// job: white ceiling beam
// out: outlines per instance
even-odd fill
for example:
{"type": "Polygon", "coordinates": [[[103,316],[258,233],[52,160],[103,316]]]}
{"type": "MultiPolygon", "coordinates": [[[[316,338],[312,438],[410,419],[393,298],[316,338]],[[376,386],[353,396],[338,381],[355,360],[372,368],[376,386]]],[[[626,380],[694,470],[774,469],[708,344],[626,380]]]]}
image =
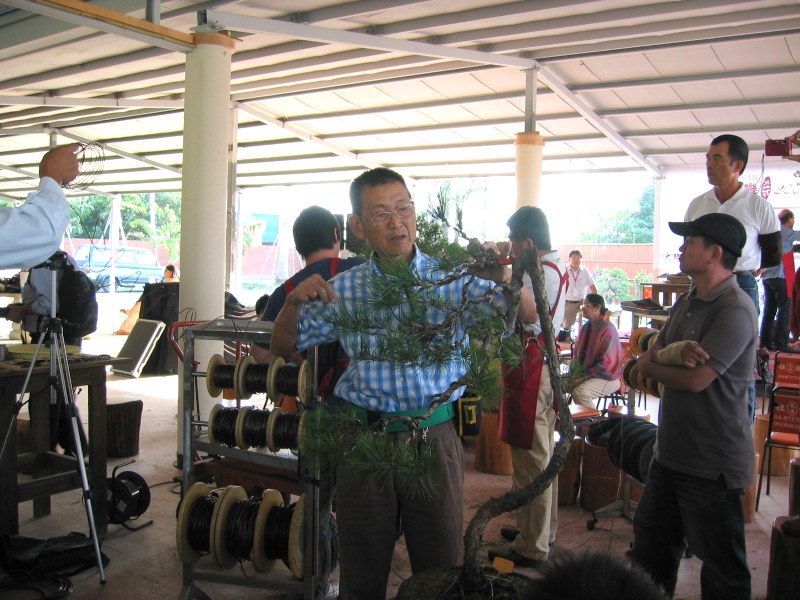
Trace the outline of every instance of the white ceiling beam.
{"type": "Polygon", "coordinates": [[[0,105],[15,106],[35,106],[76,107],[107,108],[150,108],[183,109],[184,104],[183,100],[156,99],[152,100],[144,99],[110,98],[75,98],[60,96],[22,96],[0,95],[0,105]]]}
{"type": "Polygon", "coordinates": [[[136,154],[125,151],[117,147],[69,133],[59,129],[53,129],[57,134],[71,140],[87,144],[92,143],[97,143],[105,150],[118,155],[150,166],[158,169],[167,171],[178,174],[182,172],[180,168],[169,166],[143,157],[136,154]]]}
{"type": "Polygon", "coordinates": [[[659,168],[648,160],[609,125],[590,107],[579,98],[550,71],[542,68],[536,61],[518,57],[397,39],[307,25],[301,25],[268,19],[262,19],[209,10],[204,12],[206,25],[223,29],[241,30],[256,33],[267,33],[331,43],[339,43],[375,49],[464,61],[473,63],[520,68],[524,70],[539,69],[539,76],[543,83],[553,91],[638,164],[655,175],[660,176],[659,168]]]}
{"type": "Polygon", "coordinates": [[[254,106],[239,102],[234,102],[233,106],[267,124],[274,126],[291,134],[303,140],[325,148],[338,155],[354,161],[358,164],[371,168],[382,166],[381,164],[354,153],[340,145],[311,134],[295,126],[290,125],[254,106]]]}
{"type": "Polygon", "coordinates": [[[145,42],[149,45],[177,52],[186,53],[194,48],[193,35],[181,32],[118,12],[77,0],[3,0],[4,5],[98,30],[145,42]]]}
{"type": "Polygon", "coordinates": [[[467,62],[525,69],[535,67],[535,61],[510,55],[504,55],[393,38],[383,37],[343,30],[336,30],[322,27],[292,23],[270,19],[266,19],[212,10],[201,11],[205,16],[207,25],[221,29],[257,33],[265,33],[329,43],[340,43],[364,48],[447,59],[461,60],[467,62]]]}

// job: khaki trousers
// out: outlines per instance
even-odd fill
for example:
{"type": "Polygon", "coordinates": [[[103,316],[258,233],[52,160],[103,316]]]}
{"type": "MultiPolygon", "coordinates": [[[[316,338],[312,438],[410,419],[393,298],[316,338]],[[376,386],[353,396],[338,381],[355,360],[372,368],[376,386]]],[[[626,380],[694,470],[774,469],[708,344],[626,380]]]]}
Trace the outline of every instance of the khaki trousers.
{"type": "Polygon", "coordinates": [[[608,380],[597,378],[592,378],[582,383],[572,391],[572,398],[575,403],[591,408],[595,408],[597,399],[600,397],[608,395],[620,389],[620,380],[608,380]]]}
{"type": "MultiPolygon", "coordinates": [[[[513,468],[512,482],[515,490],[528,486],[546,467],[554,450],[554,435],[556,415],[553,405],[553,397],[548,367],[544,365],[538,395],[533,444],[530,450],[511,446],[511,456],[513,468]]],[[[558,522],[557,516],[558,506],[558,477],[542,495],[536,497],[528,504],[515,511],[517,526],[520,532],[511,545],[512,550],[528,558],[538,560],[547,560],[550,543],[555,541],[558,522]]]]}

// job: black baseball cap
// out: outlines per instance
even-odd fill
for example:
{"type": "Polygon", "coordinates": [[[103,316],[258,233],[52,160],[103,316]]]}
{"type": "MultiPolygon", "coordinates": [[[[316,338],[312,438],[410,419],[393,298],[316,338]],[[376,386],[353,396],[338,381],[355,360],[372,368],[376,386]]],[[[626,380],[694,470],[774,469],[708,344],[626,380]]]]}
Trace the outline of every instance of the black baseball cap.
{"type": "Polygon", "coordinates": [[[702,236],[710,239],[737,257],[741,256],[746,239],[746,232],[743,226],[736,218],[724,213],[709,213],[689,222],[669,222],[670,229],[676,234],[682,236],[702,236]]]}

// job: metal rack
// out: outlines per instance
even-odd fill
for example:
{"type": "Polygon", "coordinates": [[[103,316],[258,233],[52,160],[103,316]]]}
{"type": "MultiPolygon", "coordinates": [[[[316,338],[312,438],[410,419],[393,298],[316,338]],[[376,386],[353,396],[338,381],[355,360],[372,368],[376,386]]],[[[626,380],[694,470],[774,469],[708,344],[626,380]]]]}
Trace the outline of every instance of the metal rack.
{"type": "MultiPolygon", "coordinates": [[[[294,471],[298,471],[298,457],[287,452],[273,453],[265,449],[244,450],[210,443],[201,428],[206,424],[192,419],[192,408],[197,377],[205,377],[205,372],[197,371],[194,362],[194,345],[196,340],[254,342],[269,343],[272,329],[272,322],[228,319],[221,319],[193,325],[184,332],[182,384],[183,412],[182,458],[183,478],[182,494],[195,482],[193,459],[196,450],[219,456],[237,458],[257,464],[294,471]]],[[[278,579],[271,574],[251,578],[199,570],[188,564],[183,564],[183,584],[180,599],[210,600],[209,596],[197,586],[195,582],[202,581],[267,589],[286,593],[297,599],[314,600],[314,584],[319,568],[317,529],[319,499],[317,486],[306,481],[303,485],[305,495],[304,510],[305,529],[304,550],[304,581],[278,579]]],[[[317,481],[317,474],[312,474],[310,480],[317,481]]]]}

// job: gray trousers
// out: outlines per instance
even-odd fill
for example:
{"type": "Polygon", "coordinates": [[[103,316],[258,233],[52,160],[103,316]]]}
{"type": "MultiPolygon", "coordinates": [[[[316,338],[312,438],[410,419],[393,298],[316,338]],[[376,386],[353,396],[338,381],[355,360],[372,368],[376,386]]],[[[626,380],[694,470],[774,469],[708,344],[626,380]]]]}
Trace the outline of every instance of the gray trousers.
{"type": "MultiPolygon", "coordinates": [[[[394,547],[401,524],[413,573],[433,568],[445,568],[460,565],[463,552],[463,481],[464,471],[463,448],[452,420],[428,428],[425,434],[427,441],[422,441],[422,431],[417,431],[414,444],[431,443],[438,445],[438,469],[434,478],[434,496],[428,499],[409,496],[390,475],[382,485],[370,485],[362,474],[341,464],[337,470],[336,502],[340,557],[340,598],[347,600],[379,600],[385,598],[394,547]]],[[[410,438],[410,432],[388,433],[392,442],[403,443],[410,438]]]]}

